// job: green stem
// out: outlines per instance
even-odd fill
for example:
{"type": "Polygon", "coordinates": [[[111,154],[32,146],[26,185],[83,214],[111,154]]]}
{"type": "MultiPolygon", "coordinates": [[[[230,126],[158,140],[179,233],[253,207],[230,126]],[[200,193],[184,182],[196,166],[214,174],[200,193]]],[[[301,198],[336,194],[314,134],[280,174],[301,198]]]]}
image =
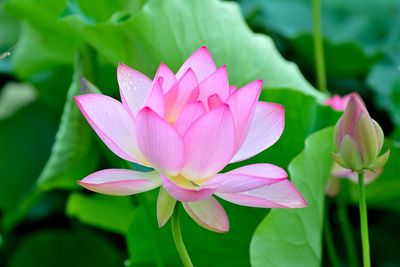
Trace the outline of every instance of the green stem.
{"type": "Polygon", "coordinates": [[[351,267],[355,267],[359,266],[352,232],[347,210],[347,203],[348,185],[348,181],[345,179],[341,179],[340,182],[341,186],[340,187],[340,194],[337,199],[338,211],[341,223],[340,224],[342,234],[348,259],[349,259],[349,263],[351,267]]]}
{"type": "Polygon", "coordinates": [[[182,237],[180,226],[180,222],[179,207],[181,205],[176,205],[174,209],[173,214],[171,220],[172,232],[174,241],[181,260],[184,267],[193,267],[193,265],[191,261],[188,253],[185,247],[182,237]]]}
{"type": "Polygon", "coordinates": [[[367,212],[366,199],[365,193],[364,178],[364,174],[365,173],[362,172],[358,173],[358,180],[359,202],[360,217],[361,227],[361,236],[362,240],[363,258],[364,267],[370,267],[370,249],[369,245],[368,226],[367,212]]]}
{"type": "Polygon", "coordinates": [[[323,228],[324,232],[324,236],[327,248],[328,255],[330,260],[333,267],[340,267],[340,261],[336,251],[335,245],[334,244],[332,235],[330,222],[329,217],[329,208],[328,199],[326,199],[325,207],[324,212],[324,226],[323,228]]]}
{"type": "Polygon", "coordinates": [[[326,75],[325,71],[324,52],[322,36],[321,31],[321,21],[320,0],[313,0],[313,16],[314,32],[313,37],[314,35],[314,54],[316,70],[317,82],[318,89],[323,92],[327,92],[326,75]]]}

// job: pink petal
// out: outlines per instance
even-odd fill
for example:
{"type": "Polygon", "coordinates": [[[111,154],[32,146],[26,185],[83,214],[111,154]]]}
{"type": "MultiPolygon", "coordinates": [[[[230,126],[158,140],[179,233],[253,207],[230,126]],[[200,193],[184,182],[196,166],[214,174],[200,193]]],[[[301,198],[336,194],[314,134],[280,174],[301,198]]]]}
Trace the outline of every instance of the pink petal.
{"type": "Polygon", "coordinates": [[[202,186],[194,186],[194,185],[190,188],[185,188],[178,185],[172,181],[168,177],[161,176],[162,182],[164,187],[171,196],[175,199],[179,201],[186,202],[197,201],[202,200],[208,198],[217,190],[218,184],[209,184],[202,186]]]}
{"type": "Polygon", "coordinates": [[[262,80],[258,80],[250,83],[246,85],[240,89],[235,91],[229,98],[227,103],[229,105],[234,118],[236,130],[236,149],[239,149],[243,143],[248,133],[249,129],[257,103],[262,87],[262,80]]]}
{"type": "Polygon", "coordinates": [[[282,134],[284,127],[284,107],[278,104],[262,102],[258,102],[248,132],[246,139],[231,161],[231,163],[247,159],[261,152],[276,142],[282,134]]]}
{"type": "Polygon", "coordinates": [[[237,87],[232,85],[231,84],[230,89],[229,95],[232,95],[237,89],[237,87]]]}
{"type": "Polygon", "coordinates": [[[192,69],[197,77],[198,81],[202,81],[208,76],[216,70],[216,67],[212,57],[209,52],[207,48],[203,46],[192,54],[184,63],[176,74],[176,78],[179,79],[186,73],[188,69],[192,69]]]}
{"type": "Polygon", "coordinates": [[[185,157],[184,144],[178,132],[168,123],[149,108],[147,107],[138,112],[136,123],[136,129],[138,146],[148,162],[161,173],[168,176],[174,176],[178,174],[185,161],[185,157]]]}
{"type": "Polygon", "coordinates": [[[205,200],[195,202],[183,203],[184,208],[191,218],[203,227],[209,230],[221,233],[228,232],[229,230],[229,220],[225,211],[222,205],[214,198],[212,197],[205,200]]]}
{"type": "Polygon", "coordinates": [[[159,174],[155,171],[151,172],[138,172],[130,170],[122,169],[106,169],[91,174],[78,182],[82,186],[92,191],[99,193],[111,195],[116,195],[121,196],[134,194],[143,192],[148,191],[160,186],[161,182],[159,174]]]}
{"type": "Polygon", "coordinates": [[[159,78],[158,80],[154,82],[150,91],[148,94],[146,99],[144,103],[144,106],[150,107],[152,110],[160,116],[163,117],[165,112],[163,90],[161,86],[161,79],[163,78],[159,78]]]}
{"type": "Polygon", "coordinates": [[[138,111],[142,106],[151,87],[152,81],[145,75],[133,69],[128,66],[123,64],[119,64],[117,71],[117,77],[120,90],[121,98],[123,104],[128,107],[131,113],[135,116],[138,111]]]}
{"type": "Polygon", "coordinates": [[[221,100],[221,99],[218,94],[214,94],[214,95],[209,96],[207,101],[209,110],[215,109],[216,108],[220,106],[225,103],[221,100]]]}
{"type": "MultiPolygon", "coordinates": [[[[382,174],[383,170],[382,168],[372,171],[368,170],[365,171],[365,181],[364,179],[365,184],[369,184],[376,180],[381,174],[382,174]]],[[[358,183],[358,175],[355,171],[348,176],[348,177],[352,182],[357,183],[358,183]]]]}
{"type": "Polygon", "coordinates": [[[182,137],[186,132],[187,130],[193,123],[195,121],[205,113],[205,108],[202,102],[198,101],[196,101],[186,106],[182,111],[174,125],[175,128],[179,133],[182,137]]]}
{"type": "Polygon", "coordinates": [[[262,187],[239,193],[216,193],[216,195],[227,201],[240,205],[253,207],[268,208],[301,208],[306,206],[307,202],[300,193],[289,180],[284,180],[271,185],[262,187]]]}
{"type": "Polygon", "coordinates": [[[349,169],[346,169],[342,167],[338,164],[335,162],[334,162],[331,173],[332,173],[332,176],[334,176],[338,178],[349,177],[352,173],[353,172],[349,169]]]}
{"type": "Polygon", "coordinates": [[[174,74],[169,68],[169,67],[164,64],[160,64],[153,80],[153,81],[157,81],[160,78],[162,78],[162,84],[163,92],[164,94],[169,91],[172,86],[176,83],[176,79],[174,74]]]}
{"type": "MultiPolygon", "coordinates": [[[[333,177],[340,178],[346,178],[350,179],[353,183],[358,183],[358,175],[356,172],[352,172],[352,170],[341,167],[340,165],[335,162],[334,162],[331,173],[333,177]]],[[[382,173],[383,169],[378,169],[373,171],[367,170],[365,172],[365,183],[368,184],[372,182],[382,173]]]]}
{"type": "Polygon", "coordinates": [[[331,98],[327,99],[324,103],[324,105],[328,105],[332,107],[334,110],[339,111],[344,111],[346,107],[348,101],[350,97],[350,94],[347,95],[342,97],[338,95],[335,95],[331,98]]]}
{"type": "Polygon", "coordinates": [[[170,122],[175,122],[184,107],[197,99],[199,92],[197,79],[193,71],[190,68],[184,75],[169,91],[165,96],[164,100],[166,109],[166,120],[170,122]]]}
{"type": "Polygon", "coordinates": [[[261,187],[270,185],[287,179],[287,173],[281,168],[277,166],[270,164],[253,164],[235,169],[229,172],[217,175],[216,177],[209,180],[208,183],[218,183],[219,185],[217,191],[221,193],[238,193],[247,191],[261,187]]]}
{"type": "Polygon", "coordinates": [[[110,97],[99,94],[86,94],[84,95],[76,96],[75,100],[79,108],[91,126],[102,140],[113,153],[126,160],[140,163],[142,161],[143,157],[137,145],[134,120],[120,102],[110,97]]]}
{"type": "Polygon", "coordinates": [[[235,129],[232,115],[227,105],[222,105],[222,106],[211,111],[205,114],[192,124],[183,138],[185,144],[186,158],[185,164],[181,171],[182,175],[189,179],[194,180],[206,178],[212,176],[217,173],[225,167],[231,158],[233,153],[235,138],[235,129]]]}
{"type": "Polygon", "coordinates": [[[170,196],[166,190],[162,187],[160,187],[160,190],[158,195],[157,204],[157,218],[158,224],[160,228],[165,225],[166,222],[168,221],[172,214],[176,203],[176,200],[170,196]]]}
{"type": "Polygon", "coordinates": [[[217,94],[220,98],[224,102],[226,101],[229,95],[229,84],[227,70],[225,65],[208,76],[205,80],[201,82],[199,86],[199,90],[200,90],[198,99],[207,105],[209,96],[217,94]]]}

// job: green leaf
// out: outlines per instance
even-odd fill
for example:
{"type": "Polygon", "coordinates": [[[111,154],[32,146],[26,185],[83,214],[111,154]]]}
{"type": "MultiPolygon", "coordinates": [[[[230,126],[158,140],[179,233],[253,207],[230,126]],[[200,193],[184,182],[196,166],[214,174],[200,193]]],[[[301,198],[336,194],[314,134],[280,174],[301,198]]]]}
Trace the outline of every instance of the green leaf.
{"type": "Polygon", "coordinates": [[[30,235],[25,236],[21,243],[14,252],[9,267],[52,267],[56,266],[61,267],[118,267],[123,266],[123,260],[121,255],[117,248],[99,235],[83,229],[79,229],[74,231],[58,230],[53,230],[49,229],[40,231],[30,235]]]}
{"type": "Polygon", "coordinates": [[[71,28],[57,22],[59,16],[65,8],[65,1],[56,1],[40,0],[36,1],[24,0],[9,0],[4,5],[5,11],[25,20],[21,24],[21,33],[12,59],[15,71],[20,76],[25,78],[44,70],[50,70],[56,66],[65,64],[69,65],[73,63],[74,55],[76,49],[81,42],[81,40],[71,28]]]}
{"type": "Polygon", "coordinates": [[[152,0],[145,4],[142,10],[131,18],[122,22],[111,20],[107,23],[96,25],[87,24],[77,16],[64,17],[64,22],[74,28],[102,55],[113,63],[122,61],[148,74],[154,73],[160,62],[164,62],[176,71],[183,62],[190,54],[203,45],[208,46],[218,65],[227,64],[232,84],[241,86],[255,79],[264,79],[266,88],[291,88],[321,99],[322,95],[312,88],[310,84],[304,79],[296,66],[288,62],[281,57],[269,37],[251,32],[246,25],[236,4],[232,3],[213,0],[197,1],[184,1],[174,0],[170,1],[152,0]]]}
{"type": "Polygon", "coordinates": [[[73,97],[80,94],[80,81],[81,69],[79,59],[77,59],[75,70],[70,88],[69,89],[60,125],[56,136],[56,140],[53,146],[51,155],[39,178],[38,183],[39,187],[43,189],[51,189],[56,188],[71,189],[77,187],[76,180],[80,179],[96,169],[99,158],[99,152],[96,147],[96,140],[93,135],[93,132],[79,110],[73,97]]]}
{"type": "MultiPolygon", "coordinates": [[[[0,3],[0,55],[7,51],[11,53],[10,56],[13,52],[13,48],[17,42],[19,31],[19,24],[17,20],[12,16],[4,11],[4,7],[3,3],[0,3]]],[[[9,56],[0,60],[0,73],[11,73],[13,69],[12,68],[9,56]]]]}
{"type": "Polygon", "coordinates": [[[84,0],[67,0],[67,7],[65,11],[63,16],[76,15],[84,21],[89,24],[101,23],[106,21],[111,18],[115,14],[120,12],[125,14],[129,17],[130,16],[128,12],[133,13],[139,11],[147,0],[137,0],[133,1],[129,0],[116,0],[111,2],[108,0],[100,0],[96,1],[96,6],[93,5],[92,1],[84,0]]]}
{"type": "Polygon", "coordinates": [[[58,119],[54,111],[42,105],[37,100],[19,110],[10,117],[0,120],[0,178],[0,209],[14,209],[22,199],[30,193],[35,187],[35,183],[49,155],[56,131],[58,119]]]}
{"type": "Polygon", "coordinates": [[[86,195],[78,193],[73,193],[68,197],[66,212],[70,217],[75,217],[82,222],[91,225],[113,232],[120,234],[124,234],[128,232],[128,229],[134,214],[135,209],[127,197],[121,197],[101,195],[101,194],[86,195]]]}
{"type": "Polygon", "coordinates": [[[301,209],[273,209],[258,227],[253,237],[250,249],[252,266],[321,266],[322,252],[322,234],[324,198],[326,180],[330,175],[332,164],[332,158],[331,154],[334,148],[333,141],[333,128],[328,128],[311,135],[306,141],[305,148],[303,152],[292,161],[289,166],[290,177],[295,185],[304,196],[308,202],[308,207],[301,209]]]}

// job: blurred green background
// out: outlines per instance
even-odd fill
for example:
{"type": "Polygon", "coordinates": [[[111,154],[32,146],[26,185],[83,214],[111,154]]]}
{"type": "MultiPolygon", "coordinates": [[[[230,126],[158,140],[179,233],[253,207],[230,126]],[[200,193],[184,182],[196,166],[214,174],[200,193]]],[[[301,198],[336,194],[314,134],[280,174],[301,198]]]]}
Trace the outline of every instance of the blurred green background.
{"type": "MultiPolygon", "coordinates": [[[[267,210],[241,207],[224,203],[232,226],[228,234],[216,234],[201,228],[185,215],[182,219],[184,240],[196,266],[331,266],[323,236],[324,210],[329,219],[342,266],[351,266],[343,246],[345,239],[339,201],[348,206],[351,231],[346,234],[355,241],[357,258],[361,261],[357,197],[354,186],[346,183],[340,197],[325,199],[324,190],[331,168],[332,128],[340,114],[320,104],[329,96],[315,90],[312,11],[311,0],[240,0],[236,2],[211,0],[96,0],[0,0],[0,53],[5,52],[0,59],[0,266],[20,267],[81,266],[179,266],[180,262],[172,241],[169,223],[161,231],[156,224],[155,205],[156,191],[132,197],[114,197],[92,194],[77,185],[75,181],[96,170],[111,167],[126,167],[128,163],[121,160],[108,151],[84,120],[71,98],[84,90],[98,90],[117,98],[116,65],[121,61],[152,77],[161,61],[176,71],[185,58],[202,45],[207,45],[218,65],[227,64],[231,83],[239,87],[255,79],[265,80],[261,100],[282,103],[286,108],[286,127],[281,139],[271,148],[250,160],[228,167],[232,168],[251,162],[268,162],[277,164],[288,170],[293,181],[310,203],[305,210],[267,210]],[[80,77],[85,78],[99,89],[95,89],[80,77]]],[[[373,266],[399,267],[400,221],[400,0],[366,0],[362,1],[322,0],[322,19],[328,86],[331,93],[345,94],[356,91],[363,97],[372,115],[381,125],[387,137],[386,144],[391,150],[391,157],[380,178],[367,188],[373,266]]]]}

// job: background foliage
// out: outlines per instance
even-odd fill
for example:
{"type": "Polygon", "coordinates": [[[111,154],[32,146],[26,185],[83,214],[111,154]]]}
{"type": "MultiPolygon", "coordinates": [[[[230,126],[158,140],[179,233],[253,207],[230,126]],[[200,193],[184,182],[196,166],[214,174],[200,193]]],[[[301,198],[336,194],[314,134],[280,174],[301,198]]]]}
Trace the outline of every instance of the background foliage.
{"type": "MultiPolygon", "coordinates": [[[[71,98],[83,90],[98,91],[117,97],[116,64],[121,61],[152,77],[159,63],[164,62],[176,71],[185,58],[202,45],[207,45],[218,65],[227,64],[231,83],[240,86],[255,79],[264,79],[264,89],[260,99],[284,104],[286,108],[286,127],[281,139],[271,148],[247,162],[269,162],[277,164],[288,170],[293,181],[309,201],[309,207],[302,210],[269,210],[246,208],[224,203],[231,222],[231,231],[226,234],[215,234],[202,229],[186,216],[182,217],[183,235],[196,266],[292,266],[330,266],[322,240],[325,182],[329,176],[333,148],[331,128],[323,129],[335,124],[339,114],[321,104],[327,96],[314,89],[311,0],[240,0],[236,2],[211,0],[113,0],[98,0],[95,4],[88,0],[2,0],[0,4],[0,52],[10,49],[12,55],[0,61],[0,266],[22,267],[75,266],[177,266],[178,260],[168,225],[160,230],[155,224],[155,192],[131,197],[114,197],[92,194],[78,187],[75,181],[98,169],[128,165],[109,152],[86,123],[71,98]]],[[[400,241],[397,234],[400,221],[400,2],[396,0],[371,0],[365,1],[323,0],[323,28],[329,90],[333,93],[359,92],[365,99],[373,117],[383,126],[392,155],[381,177],[367,188],[370,218],[372,257],[375,266],[400,266],[400,257],[396,249],[400,241]]],[[[353,237],[359,245],[357,209],[353,207],[357,197],[352,186],[347,196],[353,237]]],[[[343,242],[340,232],[341,223],[334,200],[330,202],[329,210],[336,243],[343,242]]],[[[339,255],[345,265],[346,259],[340,249],[339,255]]]]}

